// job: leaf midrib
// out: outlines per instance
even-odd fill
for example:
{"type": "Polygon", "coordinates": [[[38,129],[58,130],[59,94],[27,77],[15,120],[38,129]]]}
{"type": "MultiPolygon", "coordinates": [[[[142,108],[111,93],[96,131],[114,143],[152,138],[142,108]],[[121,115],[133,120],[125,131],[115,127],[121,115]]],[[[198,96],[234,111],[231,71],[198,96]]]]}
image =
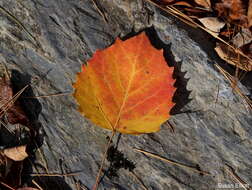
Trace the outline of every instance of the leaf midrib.
{"type": "Polygon", "coordinates": [[[136,61],[135,59],[133,66],[132,71],[128,85],[126,90],[125,93],[122,104],[121,105],[120,109],[117,116],[116,121],[113,127],[113,131],[114,130],[116,129],[120,119],[122,111],[127,100],[130,88],[131,88],[131,84],[135,75],[135,69],[136,61]]]}

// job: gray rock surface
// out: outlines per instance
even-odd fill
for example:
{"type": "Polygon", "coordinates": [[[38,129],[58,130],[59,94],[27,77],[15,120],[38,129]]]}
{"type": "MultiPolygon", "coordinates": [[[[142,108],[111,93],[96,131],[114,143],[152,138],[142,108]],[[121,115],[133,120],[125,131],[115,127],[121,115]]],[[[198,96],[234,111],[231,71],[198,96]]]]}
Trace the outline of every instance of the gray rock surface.
{"type": "MultiPolygon", "coordinates": [[[[252,116],[241,99],[232,93],[230,86],[214,68],[213,63],[220,62],[213,50],[213,45],[208,35],[198,30],[192,29],[169,15],[142,1],[126,1],[120,0],[98,1],[97,5],[104,14],[102,17],[92,0],[26,0],[20,1],[0,0],[0,62],[6,64],[9,70],[19,73],[20,81],[24,79],[34,81],[37,77],[40,81],[31,87],[35,95],[47,95],[64,92],[73,92],[72,84],[75,80],[76,73],[80,71],[81,64],[90,58],[96,49],[104,48],[111,44],[117,36],[123,37],[131,32],[137,32],[150,26],[154,28],[148,32],[156,45],[165,49],[165,55],[170,65],[175,65],[178,90],[175,99],[177,105],[174,109],[174,114],[169,122],[175,126],[175,133],[172,133],[166,125],[162,126],[160,132],[137,136],[121,135],[117,148],[127,159],[135,163],[134,173],[138,176],[149,190],[203,189],[217,189],[218,183],[229,184],[238,183],[226,170],[226,164],[230,165],[245,182],[252,185],[252,116]],[[139,148],[191,166],[199,166],[202,170],[211,172],[210,176],[199,174],[184,168],[168,164],[137,152],[132,148],[139,148]],[[18,19],[20,23],[13,19],[3,10],[7,10],[18,19]],[[218,88],[220,94],[216,102],[218,88]]],[[[40,123],[45,134],[42,145],[36,153],[36,159],[33,165],[33,172],[47,172],[56,173],[82,171],[75,176],[48,178],[43,187],[47,189],[76,189],[75,183],[79,181],[86,189],[91,189],[95,179],[107,141],[106,137],[111,133],[93,125],[78,113],[76,101],[71,95],[37,98],[40,108],[33,122],[40,123]]],[[[118,189],[122,190],[143,189],[140,182],[127,169],[120,169],[117,177],[110,179],[105,175],[98,189],[118,189]]],[[[110,167],[108,160],[104,168],[110,167]]],[[[117,134],[114,143],[119,138],[117,134]]]]}

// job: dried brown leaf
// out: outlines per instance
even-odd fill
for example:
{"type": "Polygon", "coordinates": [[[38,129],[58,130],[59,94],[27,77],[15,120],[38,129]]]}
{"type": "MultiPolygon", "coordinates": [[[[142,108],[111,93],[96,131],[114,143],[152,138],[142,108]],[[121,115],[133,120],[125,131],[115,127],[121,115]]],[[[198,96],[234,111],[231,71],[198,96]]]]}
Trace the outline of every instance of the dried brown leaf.
{"type": "Polygon", "coordinates": [[[241,32],[240,32],[234,36],[232,40],[231,41],[235,47],[240,48],[243,46],[252,42],[252,34],[250,30],[246,28],[242,28],[241,32]]]}
{"type": "Polygon", "coordinates": [[[1,107],[8,103],[8,101],[10,101],[13,95],[10,81],[5,77],[1,77],[3,78],[0,78],[0,101],[1,105],[0,103],[0,108],[3,108],[1,107]]]}
{"type": "Polygon", "coordinates": [[[230,22],[232,23],[235,22],[241,25],[247,26],[247,21],[246,10],[244,9],[243,2],[240,0],[222,0],[222,2],[218,3],[216,3],[215,8],[217,11],[219,16],[221,16],[225,18],[230,22]]]}
{"type": "Polygon", "coordinates": [[[190,7],[194,7],[192,5],[187,2],[183,1],[179,1],[174,3],[172,4],[174,5],[181,6],[190,7]]]}
{"type": "Polygon", "coordinates": [[[232,37],[235,31],[234,29],[229,29],[227,30],[222,31],[221,30],[220,35],[225,37],[230,38],[231,35],[232,37]]]}
{"type": "Polygon", "coordinates": [[[21,161],[25,159],[27,156],[28,158],[28,154],[26,152],[26,145],[24,145],[20,146],[6,149],[3,150],[4,155],[12,160],[17,161],[21,161]]]}
{"type": "Polygon", "coordinates": [[[206,28],[214,32],[215,32],[219,33],[222,27],[223,28],[225,25],[226,24],[218,19],[219,18],[213,17],[204,17],[206,18],[202,18],[198,19],[206,28]]]}
{"type": "Polygon", "coordinates": [[[249,0],[248,10],[247,14],[248,20],[248,27],[251,27],[252,25],[252,0],[249,0]]]}
{"type": "Polygon", "coordinates": [[[192,15],[197,18],[197,14],[204,13],[206,12],[206,10],[198,8],[192,7],[194,8],[189,7],[185,7],[184,10],[187,11],[187,16],[189,16],[189,14],[191,18],[191,15],[192,15]]]}
{"type": "Polygon", "coordinates": [[[154,0],[155,2],[156,3],[160,5],[166,5],[174,3],[175,0],[154,0]]]}
{"type": "Polygon", "coordinates": [[[242,56],[237,53],[232,49],[227,47],[225,44],[219,43],[218,43],[215,49],[215,50],[221,59],[225,60],[226,62],[230,64],[238,67],[243,70],[247,71],[251,71],[252,69],[252,61],[246,57],[242,56]]]}
{"type": "Polygon", "coordinates": [[[13,94],[13,91],[12,86],[10,80],[5,77],[1,77],[3,78],[0,78],[0,119],[2,118],[4,113],[6,114],[8,121],[11,124],[18,124],[18,123],[23,125],[28,126],[29,121],[20,104],[19,101],[15,101],[13,94]]]}
{"type": "Polygon", "coordinates": [[[15,102],[14,106],[10,107],[7,112],[8,123],[9,122],[11,124],[18,124],[18,123],[23,125],[28,126],[28,119],[25,114],[22,108],[21,107],[19,102],[15,102]]]}
{"type": "Polygon", "coordinates": [[[185,1],[168,0],[153,0],[154,2],[160,5],[174,5],[181,6],[190,7],[194,8],[192,7],[194,6],[189,3],[185,1]]]}
{"type": "Polygon", "coordinates": [[[210,9],[211,8],[211,4],[210,0],[195,0],[196,3],[201,6],[205,8],[210,9]]]}
{"type": "Polygon", "coordinates": [[[21,185],[21,175],[23,168],[23,162],[21,161],[13,161],[10,159],[6,159],[11,162],[12,161],[11,165],[9,165],[8,173],[5,175],[4,180],[5,183],[11,185],[13,187],[17,187],[21,185]]]}

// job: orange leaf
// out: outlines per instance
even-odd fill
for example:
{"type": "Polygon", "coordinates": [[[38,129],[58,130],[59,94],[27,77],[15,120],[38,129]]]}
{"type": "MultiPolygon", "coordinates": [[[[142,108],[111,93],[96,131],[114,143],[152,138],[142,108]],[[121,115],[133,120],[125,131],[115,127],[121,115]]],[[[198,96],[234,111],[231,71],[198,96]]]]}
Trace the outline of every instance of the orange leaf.
{"type": "Polygon", "coordinates": [[[161,124],[169,118],[169,112],[173,105],[172,99],[175,89],[173,85],[175,81],[172,77],[173,69],[168,67],[163,55],[163,51],[155,49],[149,41],[145,33],[143,33],[123,42],[119,39],[111,46],[104,50],[98,50],[88,62],[87,65],[83,65],[82,72],[78,74],[77,80],[74,85],[75,91],[74,95],[80,105],[79,109],[82,114],[88,118],[94,123],[101,127],[117,131],[122,133],[137,134],[155,132],[159,130],[161,124]]]}

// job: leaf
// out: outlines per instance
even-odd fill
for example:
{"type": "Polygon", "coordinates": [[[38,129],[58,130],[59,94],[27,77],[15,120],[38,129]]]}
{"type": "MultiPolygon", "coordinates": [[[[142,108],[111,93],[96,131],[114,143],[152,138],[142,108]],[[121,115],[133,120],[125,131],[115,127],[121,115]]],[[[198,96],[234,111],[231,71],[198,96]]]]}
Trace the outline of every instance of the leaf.
{"type": "Polygon", "coordinates": [[[29,125],[29,121],[18,100],[14,101],[12,86],[10,80],[5,77],[1,77],[0,80],[0,119],[2,119],[4,113],[6,114],[8,121],[11,124],[21,124],[27,126],[29,125]]]}
{"type": "Polygon", "coordinates": [[[231,41],[233,45],[237,48],[241,48],[243,46],[248,44],[252,42],[252,34],[250,30],[246,28],[242,28],[241,31],[234,36],[231,41]]]}
{"type": "Polygon", "coordinates": [[[192,7],[194,7],[192,5],[187,2],[183,1],[178,1],[180,2],[174,2],[173,5],[179,6],[192,7]]]}
{"type": "Polygon", "coordinates": [[[219,33],[221,28],[223,28],[225,25],[225,23],[220,21],[218,18],[214,17],[204,17],[206,18],[202,18],[198,19],[206,28],[214,32],[215,32],[219,33]]]}
{"type": "Polygon", "coordinates": [[[173,106],[172,97],[174,93],[175,89],[173,85],[175,81],[172,77],[173,72],[173,68],[169,68],[163,56],[163,51],[153,48],[146,35],[143,33],[123,42],[119,39],[110,47],[104,50],[98,50],[88,62],[87,65],[83,65],[82,72],[78,74],[76,83],[72,86],[76,89],[74,95],[80,106],[79,111],[97,125],[104,128],[117,131],[122,133],[137,134],[155,132],[159,130],[161,124],[169,118],[169,112],[173,106]]]}
{"type": "Polygon", "coordinates": [[[8,158],[5,154],[4,156],[4,151],[0,151],[0,165],[1,169],[0,174],[1,181],[14,187],[20,186],[21,182],[21,175],[23,167],[23,162],[18,161],[18,162],[8,158]]]}
{"type": "Polygon", "coordinates": [[[247,11],[248,23],[248,27],[251,27],[252,25],[252,0],[249,0],[248,13],[247,11]]]}
{"type": "Polygon", "coordinates": [[[4,155],[12,160],[17,161],[21,161],[25,159],[27,156],[28,158],[28,154],[26,152],[26,145],[24,145],[20,146],[11,148],[4,149],[3,151],[4,155]]]}
{"type": "Polygon", "coordinates": [[[174,3],[175,0],[162,0],[159,2],[167,4],[174,3]]]}
{"type": "Polygon", "coordinates": [[[18,190],[38,190],[40,189],[29,187],[25,187],[21,188],[16,189],[18,190]]]}
{"type": "Polygon", "coordinates": [[[191,7],[193,6],[188,3],[189,2],[183,1],[169,0],[155,0],[157,1],[153,1],[157,3],[157,4],[164,5],[173,5],[182,6],[191,7]]]}
{"type": "Polygon", "coordinates": [[[215,50],[219,56],[219,57],[225,61],[230,64],[238,67],[243,70],[248,71],[252,71],[252,62],[248,58],[241,55],[238,55],[233,49],[229,48],[224,44],[220,43],[217,43],[215,50]]]}
{"type": "Polygon", "coordinates": [[[11,85],[10,80],[9,80],[5,77],[1,77],[0,80],[0,107],[1,108],[9,102],[7,101],[10,101],[13,95],[11,85]]]}
{"type": "Polygon", "coordinates": [[[7,172],[5,176],[4,177],[4,182],[6,182],[6,183],[11,185],[13,187],[17,187],[21,185],[21,176],[23,169],[23,162],[17,161],[19,162],[15,161],[11,160],[12,159],[7,159],[7,161],[9,164],[10,165],[6,167],[9,167],[7,172]]]}
{"type": "Polygon", "coordinates": [[[195,0],[196,3],[201,6],[209,9],[211,8],[211,4],[210,0],[195,0]]]}
{"type": "Polygon", "coordinates": [[[240,26],[241,24],[246,26],[247,22],[247,18],[245,8],[244,10],[243,2],[240,0],[223,0],[219,3],[216,3],[215,8],[217,11],[219,16],[221,16],[225,17],[228,21],[232,23],[236,22],[239,23],[240,26]]]}

